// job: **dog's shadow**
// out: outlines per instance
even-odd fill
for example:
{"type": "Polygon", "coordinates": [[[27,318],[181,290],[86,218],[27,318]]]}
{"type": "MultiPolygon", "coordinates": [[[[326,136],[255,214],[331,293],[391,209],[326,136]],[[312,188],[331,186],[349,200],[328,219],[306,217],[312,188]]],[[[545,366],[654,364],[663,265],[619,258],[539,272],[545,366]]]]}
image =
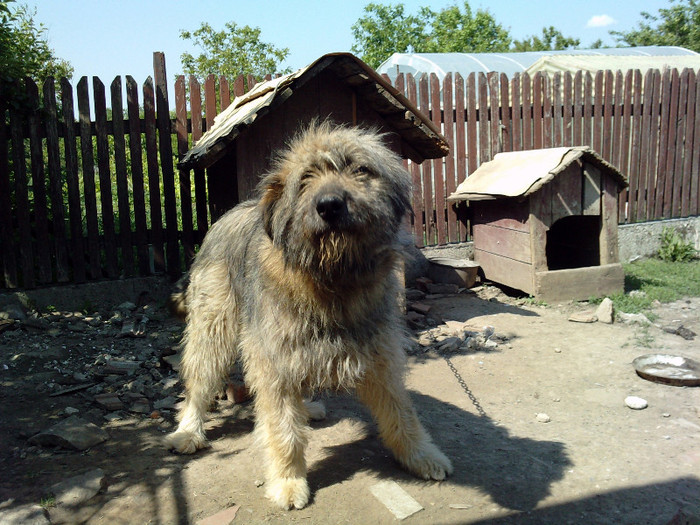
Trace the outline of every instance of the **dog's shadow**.
{"type": "MultiPolygon", "coordinates": [[[[413,392],[411,394],[422,421],[436,443],[454,464],[454,473],[449,479],[450,483],[477,488],[505,508],[522,511],[531,510],[550,493],[550,486],[564,476],[565,470],[571,463],[562,443],[510,436],[506,428],[497,425],[486,416],[479,417],[450,404],[426,395],[413,392]]],[[[360,471],[370,471],[379,476],[409,482],[416,479],[401,469],[387,449],[382,446],[376,434],[376,428],[372,424],[369,436],[355,441],[325,448],[323,459],[311,464],[308,476],[310,487],[313,492],[345,481],[360,471]]],[[[338,421],[333,415],[334,399],[329,399],[330,420],[325,426],[338,421]]],[[[369,422],[369,414],[358,407],[363,412],[369,422]]]]}

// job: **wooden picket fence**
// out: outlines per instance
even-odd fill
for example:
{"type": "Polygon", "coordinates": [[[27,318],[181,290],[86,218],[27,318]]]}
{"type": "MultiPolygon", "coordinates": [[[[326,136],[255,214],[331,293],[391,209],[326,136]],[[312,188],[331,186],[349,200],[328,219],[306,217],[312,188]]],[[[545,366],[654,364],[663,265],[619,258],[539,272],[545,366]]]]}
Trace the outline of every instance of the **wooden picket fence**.
{"type": "Polygon", "coordinates": [[[466,234],[464,217],[459,208],[446,204],[446,198],[465,177],[499,152],[577,145],[589,145],[629,178],[629,187],[620,194],[619,223],[628,223],[699,215],[700,178],[700,79],[694,70],[649,70],[643,75],[639,70],[623,72],[599,71],[593,76],[589,73],[516,75],[510,80],[503,74],[471,74],[465,78],[450,72],[441,83],[434,74],[415,79],[410,75],[397,77],[395,87],[402,92],[438,125],[450,144],[449,157],[423,163],[422,167],[410,166],[414,184],[414,237],[417,245],[439,245],[464,240],[466,234]],[[442,107],[441,113],[428,109],[442,107]]]}
{"type": "MultiPolygon", "coordinates": [[[[132,77],[116,78],[109,87],[109,112],[105,85],[93,76],[91,100],[85,76],[73,87],[65,78],[60,81],[58,94],[51,79],[40,88],[30,80],[17,84],[27,97],[21,108],[0,97],[0,289],[28,288],[53,283],[80,283],[91,280],[168,272],[174,277],[187,267],[210,224],[206,172],[177,170],[177,161],[212,124],[214,116],[256,83],[254,78],[240,76],[232,82],[210,75],[202,86],[193,78],[177,77],[174,90],[175,110],[171,116],[164,56],[154,53],[154,78],[139,86],[132,77]]],[[[450,156],[407,166],[413,178],[414,235],[417,246],[440,245],[469,239],[466,208],[447,205],[446,198],[469,173],[501,151],[588,144],[629,177],[630,187],[620,195],[620,223],[698,215],[700,144],[700,115],[696,116],[700,102],[700,81],[693,71],[663,71],[561,75],[516,75],[510,80],[504,74],[449,75],[440,83],[435,75],[414,78],[399,76],[394,84],[442,130],[450,145],[450,156]]]]}

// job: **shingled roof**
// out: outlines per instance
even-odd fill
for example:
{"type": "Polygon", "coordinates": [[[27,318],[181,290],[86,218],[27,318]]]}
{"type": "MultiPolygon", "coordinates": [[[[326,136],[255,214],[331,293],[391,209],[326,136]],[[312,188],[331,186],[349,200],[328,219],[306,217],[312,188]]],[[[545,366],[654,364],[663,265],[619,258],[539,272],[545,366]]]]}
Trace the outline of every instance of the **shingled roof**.
{"type": "Polygon", "coordinates": [[[280,106],[309,80],[328,68],[333,73],[369,105],[411,148],[410,159],[416,162],[446,156],[449,150],[447,142],[436,126],[386,80],[354,55],[347,53],[331,53],[323,56],[310,65],[295,72],[257,85],[249,92],[234,99],[230,106],[215,118],[214,124],[185,156],[180,163],[181,168],[207,168],[223,156],[228,146],[247,128],[253,125],[256,120],[280,106]]]}

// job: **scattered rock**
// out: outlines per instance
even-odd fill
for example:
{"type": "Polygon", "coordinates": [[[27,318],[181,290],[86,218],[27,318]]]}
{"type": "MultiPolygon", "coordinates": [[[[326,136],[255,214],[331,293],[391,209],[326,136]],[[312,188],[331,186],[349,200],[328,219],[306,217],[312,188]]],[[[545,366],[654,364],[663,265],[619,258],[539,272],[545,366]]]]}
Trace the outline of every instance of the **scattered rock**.
{"type": "Polygon", "coordinates": [[[59,446],[65,448],[79,450],[84,450],[107,440],[109,436],[106,432],[92,423],[86,421],[76,416],[71,416],[29,439],[30,444],[34,444],[46,447],[52,447],[59,446]]]}
{"type": "Polygon", "coordinates": [[[536,413],[536,418],[537,422],[544,423],[548,423],[552,420],[551,419],[549,415],[545,413],[538,413],[537,415],[536,413]]]}
{"type": "Polygon", "coordinates": [[[464,510],[472,508],[473,506],[471,505],[459,503],[452,503],[454,504],[450,504],[447,506],[451,509],[457,509],[464,510]]]}
{"type": "Polygon", "coordinates": [[[81,475],[72,477],[54,485],[50,488],[49,493],[53,494],[57,505],[76,506],[82,505],[92,498],[101,490],[105,475],[103,469],[97,468],[81,475]]]}
{"type": "Polygon", "coordinates": [[[113,393],[105,393],[103,394],[97,394],[94,398],[97,403],[104,408],[109,411],[114,411],[123,409],[124,405],[117,395],[113,393]]]}
{"type": "Polygon", "coordinates": [[[408,305],[409,310],[425,315],[429,313],[431,306],[423,303],[415,302],[413,302],[408,305]]]}
{"type": "Polygon", "coordinates": [[[370,491],[397,519],[402,520],[424,509],[423,507],[394,481],[382,481],[370,487],[370,491]]]}
{"type": "Polygon", "coordinates": [[[630,313],[618,312],[617,317],[621,322],[630,324],[635,323],[645,325],[650,325],[651,321],[643,314],[639,313],[631,314],[630,313]]]}
{"type": "Polygon", "coordinates": [[[236,515],[241,505],[234,505],[215,514],[199,521],[197,525],[229,525],[236,517],[236,515]]]}
{"type": "Polygon", "coordinates": [[[689,340],[693,340],[697,334],[691,330],[687,328],[682,325],[678,326],[670,326],[662,327],[662,330],[666,332],[671,334],[678,335],[684,339],[689,340]]]}
{"type": "Polygon", "coordinates": [[[629,408],[635,410],[641,410],[647,408],[648,404],[646,400],[642,398],[635,396],[629,396],[625,398],[625,405],[629,408]]]}
{"type": "Polygon", "coordinates": [[[569,316],[568,320],[572,322],[583,323],[595,323],[598,319],[594,311],[585,311],[583,312],[577,312],[573,313],[569,316]]]}
{"type": "Polygon", "coordinates": [[[42,507],[38,505],[24,505],[8,509],[0,510],[0,522],[4,525],[50,525],[50,521],[46,515],[46,513],[42,507]]]}
{"type": "Polygon", "coordinates": [[[0,310],[0,320],[8,320],[23,321],[27,319],[27,315],[25,309],[21,305],[15,304],[8,304],[0,310]]]}
{"type": "Polygon", "coordinates": [[[600,322],[608,324],[612,324],[614,319],[613,302],[612,300],[606,297],[603,300],[595,311],[595,315],[600,322]]]}

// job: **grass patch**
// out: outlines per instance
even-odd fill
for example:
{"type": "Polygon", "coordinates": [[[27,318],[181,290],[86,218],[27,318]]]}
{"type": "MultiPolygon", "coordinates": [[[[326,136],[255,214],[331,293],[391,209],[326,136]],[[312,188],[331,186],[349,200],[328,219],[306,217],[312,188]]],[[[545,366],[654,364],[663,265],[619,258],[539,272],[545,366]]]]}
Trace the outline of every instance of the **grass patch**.
{"type": "Polygon", "coordinates": [[[685,262],[674,262],[657,259],[646,259],[623,265],[625,273],[625,292],[611,296],[617,310],[628,313],[638,313],[650,309],[654,301],[665,303],[692,296],[700,296],[700,261],[696,260],[685,262]],[[639,291],[645,293],[633,293],[639,291]]]}

